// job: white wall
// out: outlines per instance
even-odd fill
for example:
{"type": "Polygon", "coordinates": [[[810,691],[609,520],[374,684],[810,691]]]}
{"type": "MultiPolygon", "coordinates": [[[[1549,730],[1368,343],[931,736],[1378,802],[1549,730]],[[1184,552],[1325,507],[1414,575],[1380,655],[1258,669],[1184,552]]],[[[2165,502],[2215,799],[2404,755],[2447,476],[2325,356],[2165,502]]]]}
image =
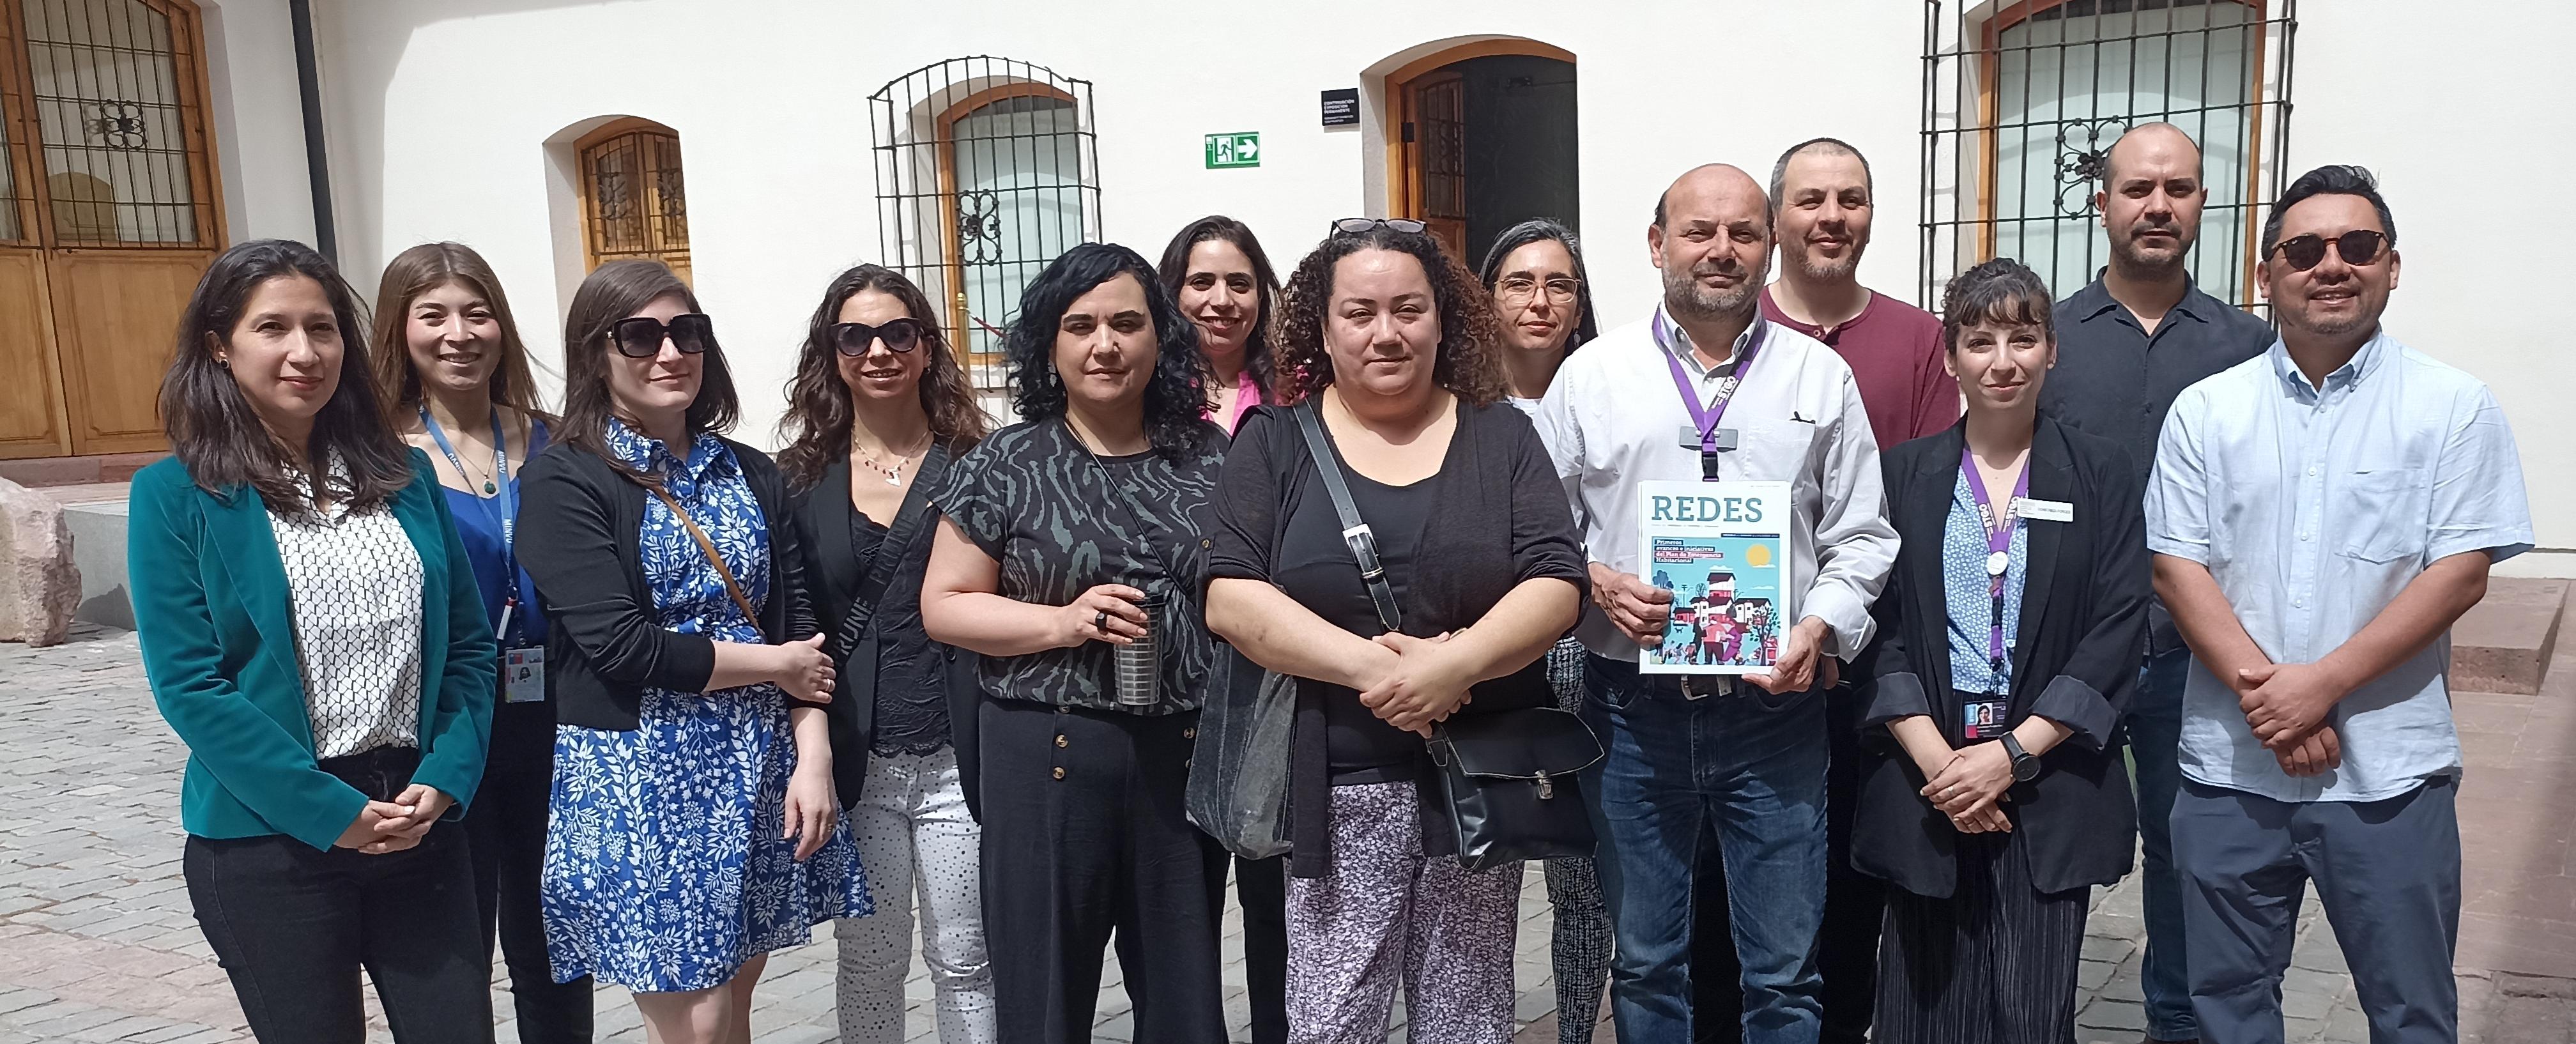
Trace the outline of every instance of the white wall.
{"type": "Polygon", "coordinates": [[[228,236],[234,242],[264,238],[287,238],[312,243],[315,233],[291,25],[286,0],[200,0],[210,92],[208,112],[224,199],[228,236]]]}
{"type": "MultiPolygon", "coordinates": [[[[1910,300],[1917,276],[1923,6],[1897,0],[1620,0],[1592,7],[1555,0],[1333,0],[1232,8],[1143,0],[1084,5],[998,0],[933,8],[871,0],[776,0],[758,5],[691,0],[330,0],[318,5],[343,265],[363,290],[389,254],[418,241],[450,238],[479,247],[499,271],[541,356],[554,354],[575,245],[559,238],[563,186],[544,144],[580,121],[629,113],[675,127],[685,155],[695,281],[736,363],[752,442],[768,441],[802,322],[827,279],[843,265],[880,256],[867,96],[898,75],[941,59],[985,54],[1035,63],[1094,84],[1105,235],[1152,257],[1179,224],[1214,211],[1248,220],[1285,269],[1334,217],[1384,212],[1381,130],[1319,128],[1318,92],[1357,86],[1374,122],[1384,73],[1432,42],[1500,34],[1541,40],[1577,55],[1582,213],[1597,301],[1610,322],[1641,314],[1655,295],[1642,237],[1656,193],[1690,164],[1723,159],[1764,177],[1779,149],[1820,133],[1846,138],[1871,156],[1879,180],[1877,232],[1862,278],[1910,300]],[[1262,167],[1203,170],[1202,134],[1260,130],[1262,167]]],[[[2363,162],[2385,176],[2409,266],[2389,319],[2400,338],[2489,380],[2518,428],[2543,546],[2576,548],[2576,493],[2560,485],[2576,415],[2543,397],[2576,383],[2576,361],[2541,334],[2555,318],[2521,305],[2557,267],[2552,246],[2576,230],[2576,216],[2531,198],[2571,158],[2562,105],[2576,94],[2576,67],[2549,49],[2576,36],[2576,10],[2543,1],[2346,0],[2305,6],[2297,43],[2289,166],[2363,162]]],[[[222,0],[228,39],[256,19],[275,49],[229,74],[275,104],[275,118],[243,122],[225,157],[236,228],[291,230],[302,161],[282,0],[222,0]],[[270,172],[239,182],[232,169],[256,163],[270,172]]]]}

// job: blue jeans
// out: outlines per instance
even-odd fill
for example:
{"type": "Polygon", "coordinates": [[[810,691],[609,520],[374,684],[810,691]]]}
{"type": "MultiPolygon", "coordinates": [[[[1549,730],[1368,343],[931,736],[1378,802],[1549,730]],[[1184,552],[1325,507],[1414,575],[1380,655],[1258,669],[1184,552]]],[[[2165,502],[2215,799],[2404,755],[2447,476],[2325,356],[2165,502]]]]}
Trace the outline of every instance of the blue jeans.
{"type": "Polygon", "coordinates": [[[1813,948],[1823,913],[1826,875],[1825,793],[1827,760],[1824,699],[1812,692],[1775,711],[1748,695],[1686,699],[1670,677],[1639,676],[1632,665],[1592,657],[1587,661],[1588,721],[1603,739],[1608,756],[1588,774],[1585,791],[1602,844],[1596,860],[1617,943],[1611,974],[1611,1001],[1621,1044],[1686,1044],[1691,1040],[1689,963],[1694,883],[1701,831],[1714,825],[1726,874],[1731,933],[1742,968],[1745,1044],[1815,1044],[1822,1010],[1813,948]]]}
{"type": "Polygon", "coordinates": [[[2180,648],[2146,658],[2138,690],[2127,717],[2138,804],[2138,822],[2143,851],[2141,888],[2147,943],[2140,974],[2150,1038],[2162,1041],[2187,1041],[2200,1037],[2193,1011],[2184,956],[2186,952],[2180,878],[2172,856],[2171,814],[2182,777],[2177,763],[2183,689],[2191,660],[2189,650],[2180,648]]]}

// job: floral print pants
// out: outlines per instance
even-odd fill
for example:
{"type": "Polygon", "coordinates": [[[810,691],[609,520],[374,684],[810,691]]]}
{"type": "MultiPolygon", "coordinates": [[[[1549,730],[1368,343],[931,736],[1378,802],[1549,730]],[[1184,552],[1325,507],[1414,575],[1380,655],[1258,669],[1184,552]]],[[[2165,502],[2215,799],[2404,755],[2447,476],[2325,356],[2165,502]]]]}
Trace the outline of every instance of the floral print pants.
{"type": "Polygon", "coordinates": [[[1386,1040],[1397,986],[1404,989],[1412,1044],[1507,1044],[1514,1027],[1514,951],[1522,863],[1512,863],[1469,874],[1453,856],[1424,856],[1415,783],[1396,782],[1332,787],[1330,871],[1322,878],[1290,878],[1287,903],[1289,957],[1286,1002],[1292,1044],[1379,1044],[1386,1040]]]}

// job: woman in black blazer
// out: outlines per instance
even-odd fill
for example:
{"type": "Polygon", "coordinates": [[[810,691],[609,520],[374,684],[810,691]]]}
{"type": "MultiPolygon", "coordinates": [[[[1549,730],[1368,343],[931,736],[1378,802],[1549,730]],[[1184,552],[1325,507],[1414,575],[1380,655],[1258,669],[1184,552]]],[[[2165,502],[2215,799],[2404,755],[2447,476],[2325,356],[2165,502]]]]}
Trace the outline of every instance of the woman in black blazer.
{"type": "Polygon", "coordinates": [[[801,532],[805,574],[837,673],[837,696],[826,709],[837,794],[878,902],[876,913],[836,923],[838,1023],[846,1044],[893,1044],[904,1039],[904,981],[910,969],[917,891],[922,943],[943,1044],[978,1044],[996,1039],[995,1002],[982,914],[975,745],[975,656],[929,639],[920,613],[920,591],[941,512],[928,500],[955,460],[986,435],[986,420],[964,368],[936,325],[938,311],[910,279],[881,265],[858,264],[834,278],[813,315],[789,390],[790,410],[780,426],[792,441],[778,456],[801,532]]]}
{"type": "Polygon", "coordinates": [[[2049,291],[2027,267],[1999,258],[1952,279],[1944,294],[1946,362],[1967,399],[1959,427],[1897,446],[1884,460],[1888,505],[1903,548],[1877,610],[1879,638],[1856,666],[1869,686],[1863,723],[1866,763],[1852,849],[1856,868],[1890,881],[1875,1038],[1886,1044],[2050,1044],[2073,1039],[2073,1003],[2089,886],[2112,883],[2129,870],[2136,818],[2115,729],[2139,670],[2150,587],[2138,479],[2123,449],[2037,413],[2038,392],[2056,353],[2049,291]]]}

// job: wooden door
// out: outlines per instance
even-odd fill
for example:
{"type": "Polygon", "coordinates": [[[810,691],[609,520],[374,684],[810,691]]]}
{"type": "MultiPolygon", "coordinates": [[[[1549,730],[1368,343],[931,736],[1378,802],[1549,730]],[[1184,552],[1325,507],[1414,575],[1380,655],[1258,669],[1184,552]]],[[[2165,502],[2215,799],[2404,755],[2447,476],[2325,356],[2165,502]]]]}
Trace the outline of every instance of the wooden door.
{"type": "Polygon", "coordinates": [[[13,373],[40,375],[45,387],[30,390],[0,384],[0,457],[152,451],[166,447],[156,405],[179,314],[224,237],[202,100],[206,92],[198,11],[185,0],[0,0],[0,151],[7,152],[1,198],[16,220],[0,220],[0,357],[13,373]]]}
{"type": "Polygon", "coordinates": [[[1464,259],[1466,223],[1466,165],[1463,76],[1456,71],[1440,70],[1422,76],[1404,85],[1407,174],[1406,215],[1425,222],[1432,234],[1455,256],[1464,259]]]}

